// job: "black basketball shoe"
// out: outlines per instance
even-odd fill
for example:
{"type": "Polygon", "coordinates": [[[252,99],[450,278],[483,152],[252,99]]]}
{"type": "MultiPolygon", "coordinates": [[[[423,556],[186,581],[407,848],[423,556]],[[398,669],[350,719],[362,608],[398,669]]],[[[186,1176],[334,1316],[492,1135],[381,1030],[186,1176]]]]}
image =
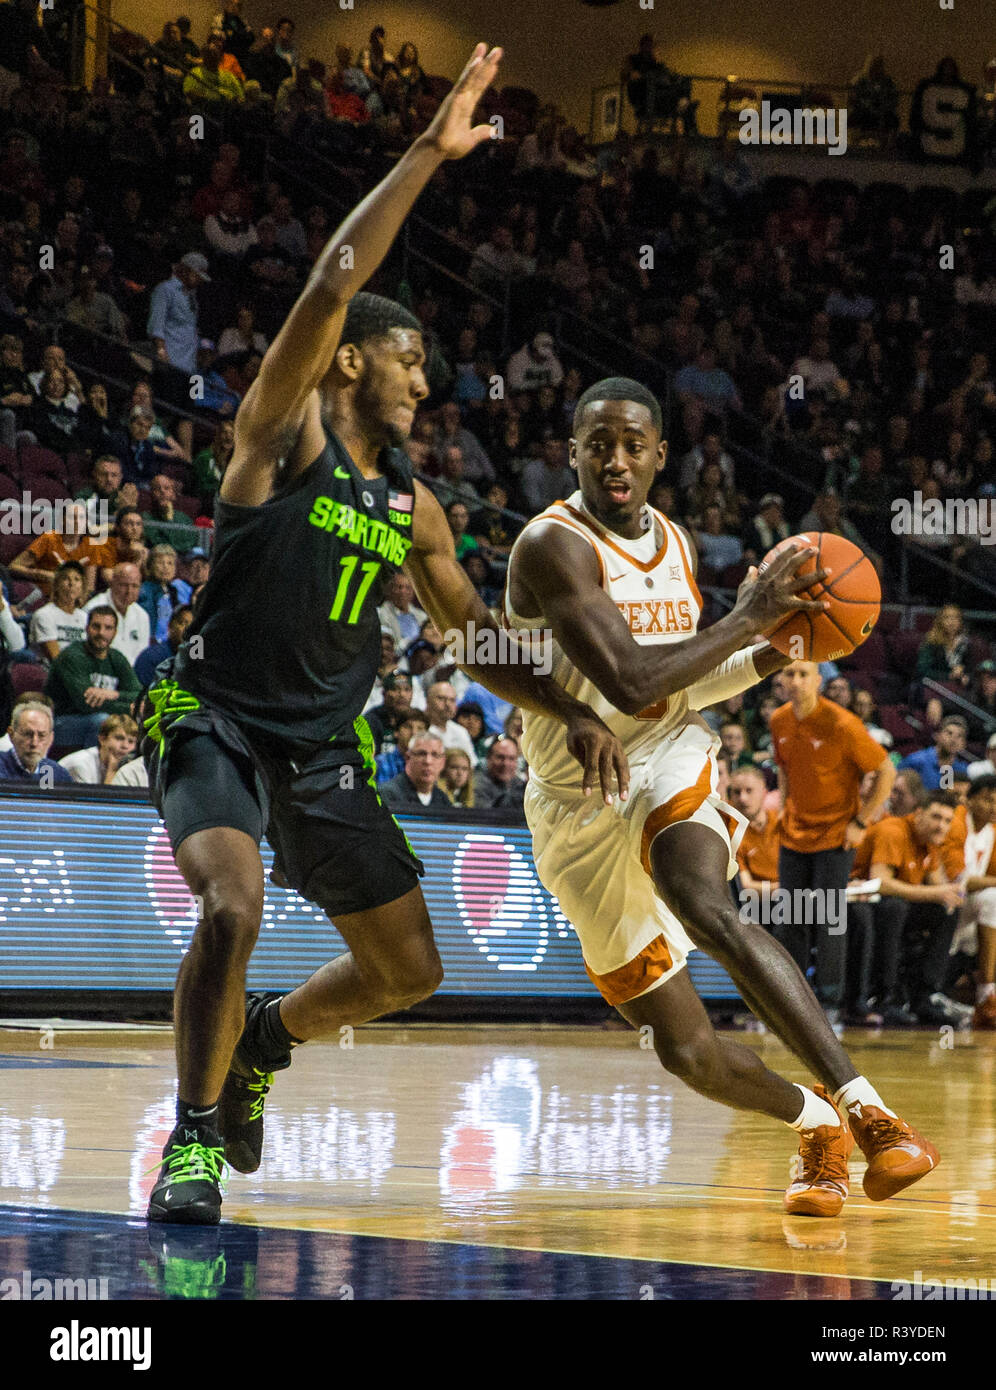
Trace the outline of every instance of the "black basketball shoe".
{"type": "Polygon", "coordinates": [[[257,995],[248,996],[244,1031],[236,1047],[219,1101],[219,1123],[226,1159],[230,1166],[241,1173],[251,1173],[259,1168],[262,1153],[265,1099],[273,1083],[274,1073],[291,1066],[290,1052],[276,1057],[264,1055],[260,1050],[258,1025],[261,1013],[278,995],[257,995]]]}
{"type": "Polygon", "coordinates": [[[218,1133],[209,1129],[178,1124],[164,1147],[159,1177],[150,1195],[147,1220],[195,1225],[215,1225],[220,1221],[222,1197],[220,1187],[225,1165],[224,1151],[218,1133]]]}

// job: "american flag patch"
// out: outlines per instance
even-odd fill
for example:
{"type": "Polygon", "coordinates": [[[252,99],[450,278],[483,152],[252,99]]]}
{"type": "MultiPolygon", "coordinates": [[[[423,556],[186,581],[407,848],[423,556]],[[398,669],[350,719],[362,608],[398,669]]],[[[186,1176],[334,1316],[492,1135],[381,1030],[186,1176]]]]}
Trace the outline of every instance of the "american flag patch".
{"type": "Polygon", "coordinates": [[[389,493],[388,499],[389,507],[395,510],[412,512],[413,506],[413,495],[408,493],[399,493],[392,490],[389,493]]]}

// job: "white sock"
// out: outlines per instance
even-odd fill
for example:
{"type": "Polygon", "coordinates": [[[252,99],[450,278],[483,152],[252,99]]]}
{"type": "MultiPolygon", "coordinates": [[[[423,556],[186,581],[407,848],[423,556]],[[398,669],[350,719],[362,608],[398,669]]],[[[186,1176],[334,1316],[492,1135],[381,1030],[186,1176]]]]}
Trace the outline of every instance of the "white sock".
{"type": "Polygon", "coordinates": [[[878,1107],[887,1115],[895,1117],[895,1112],[891,1111],[884,1103],[876,1090],[866,1078],[859,1076],[848,1083],[834,1095],[834,1103],[843,1110],[848,1110],[856,1104],[878,1107]]]}
{"type": "Polygon", "coordinates": [[[796,1131],[808,1130],[823,1126],[840,1127],[840,1118],[829,1103],[804,1086],[793,1083],[801,1093],[803,1100],[802,1110],[796,1120],[788,1123],[796,1131]]]}
{"type": "Polygon", "coordinates": [[[996,983],[992,982],[982,983],[977,985],[977,1003],[981,1004],[989,997],[996,992],[996,983]]]}

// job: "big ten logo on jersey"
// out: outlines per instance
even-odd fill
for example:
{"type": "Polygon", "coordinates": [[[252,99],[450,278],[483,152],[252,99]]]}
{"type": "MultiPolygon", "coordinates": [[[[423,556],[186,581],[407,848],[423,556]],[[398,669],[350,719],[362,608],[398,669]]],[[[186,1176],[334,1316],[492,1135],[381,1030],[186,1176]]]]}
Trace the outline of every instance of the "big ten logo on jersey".
{"type": "Polygon", "coordinates": [[[616,600],[616,604],[628,624],[631,634],[642,636],[690,633],[694,632],[694,622],[688,600],[642,599],[638,601],[616,600]]]}
{"type": "Polygon", "coordinates": [[[403,493],[391,488],[388,494],[388,513],[390,521],[397,526],[408,528],[412,527],[412,515],[414,498],[412,493],[403,493]]]}

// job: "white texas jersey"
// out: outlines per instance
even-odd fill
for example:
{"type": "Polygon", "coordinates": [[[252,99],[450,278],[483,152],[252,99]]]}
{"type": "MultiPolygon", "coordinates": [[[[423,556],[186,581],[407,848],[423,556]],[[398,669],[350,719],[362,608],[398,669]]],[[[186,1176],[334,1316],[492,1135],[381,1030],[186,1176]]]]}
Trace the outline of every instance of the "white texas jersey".
{"type": "MultiPolygon", "coordinates": [[[[673,644],[695,635],[703,604],[693,573],[686,537],[661,513],[649,508],[655,524],[644,536],[631,541],[608,531],[585,509],[580,490],[565,501],[557,502],[529,522],[523,533],[541,521],[561,525],[583,537],[594,549],[600,566],[600,584],[620,610],[636,642],[642,645],[673,644]]],[[[570,694],[591,707],[619,738],[631,763],[646,760],[665,735],[690,722],[705,728],[704,721],[689,711],[687,692],[681,691],[631,717],[615,708],[552,640],[552,678],[570,694]]],[[[583,770],[567,749],[563,726],[557,719],[524,711],[523,752],[533,777],[549,788],[565,791],[581,789],[583,770]]],[[[506,588],[504,615],[507,628],[536,632],[548,628],[543,615],[524,619],[513,611],[506,588]]]]}
{"type": "Polygon", "coordinates": [[[964,815],[966,835],[964,845],[965,868],[964,879],[987,876],[993,872],[993,862],[996,857],[996,826],[990,821],[976,829],[967,808],[959,808],[958,816],[964,815]]]}

